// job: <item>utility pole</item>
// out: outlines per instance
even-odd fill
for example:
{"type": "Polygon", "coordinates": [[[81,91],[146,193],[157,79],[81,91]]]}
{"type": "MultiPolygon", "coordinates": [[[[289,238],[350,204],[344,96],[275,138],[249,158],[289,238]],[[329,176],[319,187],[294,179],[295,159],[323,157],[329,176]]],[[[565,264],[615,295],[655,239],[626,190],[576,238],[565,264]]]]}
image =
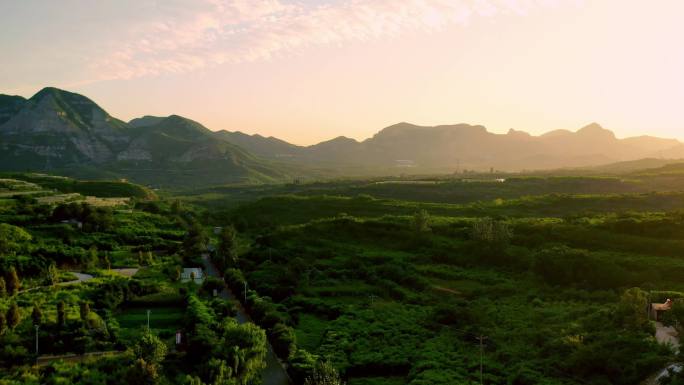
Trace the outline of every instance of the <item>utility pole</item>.
{"type": "Polygon", "coordinates": [[[483,360],[484,342],[488,337],[484,336],[483,334],[476,338],[479,340],[480,352],[480,385],[483,385],[483,360]]]}
{"type": "Polygon", "coordinates": [[[36,356],[38,356],[39,352],[39,333],[38,335],[39,329],[39,325],[35,325],[36,335],[35,346],[36,356]]]}

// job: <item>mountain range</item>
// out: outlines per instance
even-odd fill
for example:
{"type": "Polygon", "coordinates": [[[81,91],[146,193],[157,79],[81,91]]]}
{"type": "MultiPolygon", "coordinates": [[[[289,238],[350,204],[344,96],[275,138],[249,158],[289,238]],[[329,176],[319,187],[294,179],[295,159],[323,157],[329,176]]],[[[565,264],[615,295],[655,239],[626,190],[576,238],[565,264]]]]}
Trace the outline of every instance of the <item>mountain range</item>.
{"type": "Polygon", "coordinates": [[[402,122],[385,128],[364,141],[341,137],[309,146],[297,146],[276,138],[226,131],[212,131],[192,120],[176,115],[166,117],[146,116],[125,122],[116,118],[85,96],[50,87],[42,90],[28,99],[18,96],[0,95],[0,170],[61,172],[77,176],[129,178],[141,183],[161,185],[206,184],[282,181],[298,177],[330,175],[384,175],[402,173],[452,172],[465,169],[482,171],[493,169],[504,171],[536,170],[569,167],[583,167],[644,158],[684,158],[684,144],[676,140],[646,136],[618,139],[612,132],[593,122],[577,131],[557,130],[538,136],[511,129],[507,134],[494,134],[481,125],[458,124],[427,127],[402,122]]]}
{"type": "Polygon", "coordinates": [[[415,168],[423,171],[452,172],[460,168],[482,171],[492,168],[503,171],[534,170],[593,166],[645,158],[663,158],[678,159],[684,157],[684,145],[679,140],[644,136],[619,139],[610,131],[595,123],[590,124],[574,132],[566,130],[555,130],[539,136],[533,136],[523,131],[511,130],[505,134],[489,133],[484,126],[464,124],[425,127],[403,122],[385,128],[370,138],[360,142],[346,137],[340,137],[307,147],[293,145],[275,138],[265,138],[259,135],[248,135],[238,132],[218,131],[218,135],[257,155],[267,158],[287,159],[293,162],[327,164],[339,166],[358,166],[382,168],[415,168]]]}

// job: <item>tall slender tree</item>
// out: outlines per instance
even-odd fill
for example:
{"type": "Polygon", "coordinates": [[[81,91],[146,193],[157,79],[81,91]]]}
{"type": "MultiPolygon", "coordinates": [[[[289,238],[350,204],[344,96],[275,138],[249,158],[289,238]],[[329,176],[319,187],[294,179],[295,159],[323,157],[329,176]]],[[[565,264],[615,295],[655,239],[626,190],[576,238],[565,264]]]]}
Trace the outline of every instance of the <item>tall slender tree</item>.
{"type": "Polygon", "coordinates": [[[105,254],[103,260],[104,267],[108,270],[111,270],[111,260],[110,260],[108,251],[105,251],[105,254]]]}
{"type": "Polygon", "coordinates": [[[87,263],[88,267],[93,267],[98,266],[99,262],[99,255],[98,250],[96,246],[92,246],[89,250],[87,263]]]}
{"type": "Polygon", "coordinates": [[[16,270],[14,266],[10,266],[8,273],[8,277],[6,285],[7,287],[7,292],[12,296],[16,294],[21,288],[21,282],[16,270]]]}
{"type": "Polygon", "coordinates": [[[6,283],[4,277],[0,276],[0,298],[5,298],[7,295],[7,290],[6,283]]]}
{"type": "Polygon", "coordinates": [[[6,318],[7,322],[8,325],[10,329],[14,329],[21,321],[21,315],[19,309],[19,308],[16,302],[12,302],[7,312],[6,318]]]}
{"type": "Polygon", "coordinates": [[[54,263],[48,267],[47,274],[47,281],[50,285],[54,286],[55,285],[59,282],[59,271],[54,263]]]}
{"type": "Polygon", "coordinates": [[[235,267],[238,260],[236,243],[237,233],[234,226],[230,225],[223,228],[219,236],[219,243],[218,252],[219,260],[225,265],[221,267],[235,267]]]}
{"type": "Polygon", "coordinates": [[[90,307],[89,303],[85,301],[81,301],[79,305],[80,317],[83,322],[87,322],[90,311],[90,307]]]}
{"type": "Polygon", "coordinates": [[[64,326],[66,323],[66,310],[65,308],[66,306],[64,301],[59,301],[57,304],[57,324],[60,326],[64,326]]]}
{"type": "Polygon", "coordinates": [[[34,325],[41,325],[42,321],[42,312],[38,304],[34,304],[34,305],[31,316],[34,325]]]}

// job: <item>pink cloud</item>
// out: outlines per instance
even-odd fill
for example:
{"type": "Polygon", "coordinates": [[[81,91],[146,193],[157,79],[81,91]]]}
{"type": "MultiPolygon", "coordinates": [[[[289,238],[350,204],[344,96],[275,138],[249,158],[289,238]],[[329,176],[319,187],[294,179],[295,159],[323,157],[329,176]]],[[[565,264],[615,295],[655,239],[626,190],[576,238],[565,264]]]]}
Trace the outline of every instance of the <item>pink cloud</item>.
{"type": "Polygon", "coordinates": [[[393,37],[412,32],[437,30],[452,25],[465,25],[474,17],[489,17],[501,14],[524,14],[541,6],[552,5],[562,0],[533,1],[529,0],[375,0],[368,1],[343,0],[338,3],[312,6],[275,0],[205,0],[201,2],[162,2],[158,13],[149,21],[140,23],[129,30],[129,35],[108,45],[106,56],[92,62],[90,67],[97,80],[125,79],[169,73],[182,73],[222,64],[268,59],[275,54],[305,47],[393,37]]]}

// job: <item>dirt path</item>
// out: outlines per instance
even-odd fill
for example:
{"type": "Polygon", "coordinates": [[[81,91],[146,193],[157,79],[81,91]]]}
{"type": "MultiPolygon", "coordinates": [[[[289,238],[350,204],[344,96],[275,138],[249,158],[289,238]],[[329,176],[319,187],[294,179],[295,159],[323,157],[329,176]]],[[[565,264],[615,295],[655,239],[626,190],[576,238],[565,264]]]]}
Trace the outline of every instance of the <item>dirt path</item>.
{"type": "MultiPolygon", "coordinates": [[[[680,340],[677,332],[674,327],[664,325],[660,322],[655,322],[656,332],[655,337],[659,344],[667,344],[672,345],[676,352],[679,353],[680,344],[680,340]]],[[[671,369],[676,372],[680,372],[683,368],[681,364],[670,364],[653,375],[643,382],[642,385],[659,385],[660,380],[668,376],[671,369]]]]}
{"type": "Polygon", "coordinates": [[[678,334],[674,327],[670,326],[665,326],[660,322],[655,322],[656,332],[655,336],[657,341],[661,344],[668,344],[672,345],[676,352],[679,352],[680,342],[678,334]]]}
{"type": "MultiPolygon", "coordinates": [[[[266,360],[266,367],[262,373],[262,385],[290,385],[291,381],[285,369],[275,354],[269,342],[266,360]]],[[[239,323],[253,322],[250,317],[231,291],[224,284],[224,289],[218,294],[223,298],[233,301],[235,303],[237,312],[236,319],[239,323]]],[[[203,255],[204,263],[207,275],[222,278],[220,273],[209,259],[208,255],[203,255]]]]}

